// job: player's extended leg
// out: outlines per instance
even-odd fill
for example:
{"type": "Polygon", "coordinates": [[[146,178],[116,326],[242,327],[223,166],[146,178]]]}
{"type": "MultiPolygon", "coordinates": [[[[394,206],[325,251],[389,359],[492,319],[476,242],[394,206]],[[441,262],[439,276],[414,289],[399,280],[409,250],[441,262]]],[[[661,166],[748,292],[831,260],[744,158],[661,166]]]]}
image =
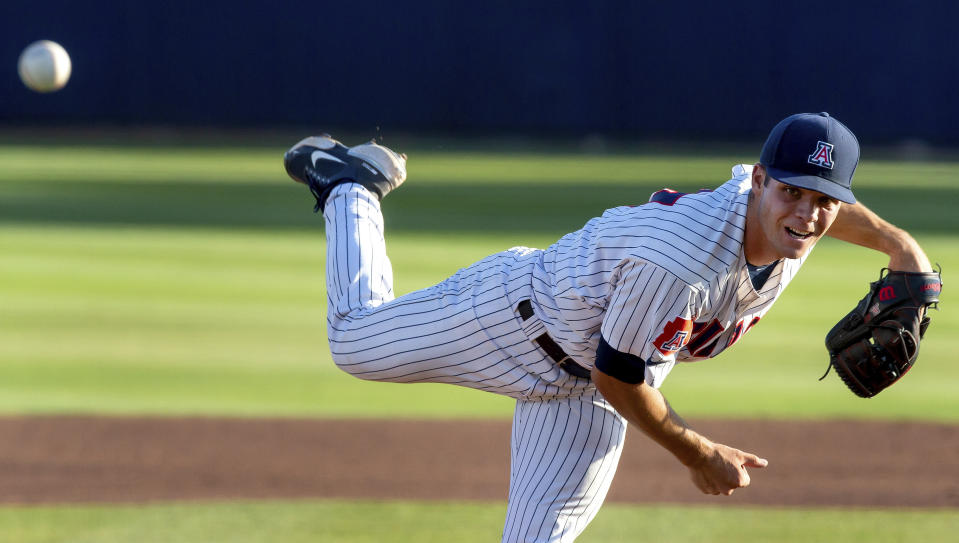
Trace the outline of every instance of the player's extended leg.
{"type": "Polygon", "coordinates": [[[328,318],[330,322],[345,318],[355,311],[376,306],[393,299],[392,270],[386,254],[380,200],[406,180],[406,157],[373,142],[349,148],[326,134],[302,139],[284,155],[284,166],[291,177],[309,188],[316,199],[315,211],[322,211],[325,217],[328,244],[327,285],[329,304],[328,318]]]}
{"type": "Polygon", "coordinates": [[[477,294],[489,280],[500,258],[495,256],[463,269],[439,284],[393,299],[391,266],[386,254],[379,203],[369,192],[353,184],[343,184],[332,191],[325,207],[327,245],[328,335],[333,360],[341,370],[366,380],[409,383],[434,382],[453,384],[510,395],[520,394],[540,382],[499,347],[504,344],[514,344],[531,351],[535,350],[510,314],[502,326],[505,331],[491,330],[479,322],[475,305],[477,294]]]}
{"type": "Polygon", "coordinates": [[[391,266],[386,254],[379,198],[405,179],[405,157],[373,143],[349,148],[325,136],[304,139],[288,152],[284,162],[292,178],[309,186],[326,220],[327,253],[328,333],[333,361],[344,371],[362,379],[395,382],[442,382],[517,396],[541,384],[541,379],[527,371],[501,347],[517,346],[527,352],[536,351],[523,332],[511,307],[505,305],[502,318],[488,316],[481,324],[475,305],[485,297],[501,304],[503,298],[487,286],[498,281],[494,273],[515,256],[511,254],[494,255],[460,271],[437,285],[394,299],[391,266]]]}
{"type": "Polygon", "coordinates": [[[594,392],[583,396],[543,401],[517,401],[513,424],[509,501],[502,542],[571,542],[582,532],[600,509],[616,471],[625,438],[626,422],[598,393],[594,392]]]}
{"type": "Polygon", "coordinates": [[[354,183],[347,183],[333,188],[324,211],[327,239],[327,263],[328,323],[333,324],[367,308],[372,308],[394,299],[392,267],[386,253],[383,220],[379,202],[373,194],[354,183]]]}

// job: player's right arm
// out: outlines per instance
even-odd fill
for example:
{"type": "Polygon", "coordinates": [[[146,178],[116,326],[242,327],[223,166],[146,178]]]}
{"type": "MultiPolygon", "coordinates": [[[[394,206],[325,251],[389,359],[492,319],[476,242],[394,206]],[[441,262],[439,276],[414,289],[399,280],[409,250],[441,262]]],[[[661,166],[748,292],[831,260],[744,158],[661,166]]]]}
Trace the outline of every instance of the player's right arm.
{"type": "Polygon", "coordinates": [[[620,414],[649,437],[672,453],[680,462],[689,468],[693,481],[702,492],[712,494],[728,494],[750,483],[746,467],[765,467],[766,461],[755,455],[713,442],[693,430],[670,406],[658,388],[675,363],[676,355],[690,339],[694,319],[701,314],[703,293],[659,266],[639,260],[629,260],[620,265],[603,322],[592,378],[598,389],[620,414]]]}
{"type": "Polygon", "coordinates": [[[731,495],[735,489],[745,487],[751,483],[746,467],[764,467],[769,463],[756,455],[713,442],[691,429],[685,421],[672,409],[661,392],[642,381],[638,383],[627,383],[609,375],[594,367],[592,371],[592,379],[600,392],[621,415],[645,434],[670,452],[689,469],[693,482],[703,493],[731,495]]]}

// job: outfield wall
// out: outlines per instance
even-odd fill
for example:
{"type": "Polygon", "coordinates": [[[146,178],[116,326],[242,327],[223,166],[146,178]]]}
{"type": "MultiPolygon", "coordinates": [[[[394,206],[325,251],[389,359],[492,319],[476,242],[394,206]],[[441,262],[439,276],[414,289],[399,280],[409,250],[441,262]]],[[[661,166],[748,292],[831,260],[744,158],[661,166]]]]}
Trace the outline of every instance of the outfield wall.
{"type": "Polygon", "coordinates": [[[864,141],[920,140],[958,144],[959,106],[959,2],[886,2],[774,3],[762,0],[727,2],[629,2],[484,1],[244,2],[209,0],[149,2],[48,0],[42,3],[11,1],[0,3],[0,67],[0,124],[138,124],[338,126],[361,129],[549,133],[568,135],[602,133],[652,139],[752,139],[763,136],[774,122],[791,112],[828,110],[852,126],[864,141]],[[28,92],[17,80],[15,64],[23,45],[40,38],[58,40],[73,55],[74,75],[66,90],[45,97],[28,92]]]}

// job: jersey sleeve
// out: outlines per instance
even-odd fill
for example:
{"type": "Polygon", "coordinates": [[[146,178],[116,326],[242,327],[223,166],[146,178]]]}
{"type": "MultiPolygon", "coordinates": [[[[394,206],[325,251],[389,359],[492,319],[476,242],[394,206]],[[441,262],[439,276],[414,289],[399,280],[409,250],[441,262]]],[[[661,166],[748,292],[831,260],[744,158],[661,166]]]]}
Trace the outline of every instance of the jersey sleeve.
{"type": "Polygon", "coordinates": [[[694,321],[699,312],[702,298],[701,292],[659,266],[641,261],[627,263],[613,286],[613,292],[601,328],[601,339],[597,352],[596,367],[605,373],[626,382],[638,383],[644,380],[647,384],[658,388],[675,364],[677,352],[683,348],[689,340],[694,321]]]}

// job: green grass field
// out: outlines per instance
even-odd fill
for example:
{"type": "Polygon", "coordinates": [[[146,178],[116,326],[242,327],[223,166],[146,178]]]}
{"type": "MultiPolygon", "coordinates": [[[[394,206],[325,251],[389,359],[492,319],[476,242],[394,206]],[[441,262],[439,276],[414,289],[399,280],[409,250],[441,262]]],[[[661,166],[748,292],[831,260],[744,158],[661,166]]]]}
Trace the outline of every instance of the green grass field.
{"type": "MultiPolygon", "coordinates": [[[[325,344],[324,243],[321,218],[310,213],[310,195],[287,179],[280,163],[281,149],[61,147],[50,165],[48,148],[0,146],[0,360],[0,411],[11,413],[69,412],[258,415],[464,417],[509,416],[511,401],[445,386],[373,384],[352,379],[332,368],[325,344]]],[[[893,221],[912,230],[947,272],[943,311],[937,312],[918,367],[900,385],[867,402],[850,396],[836,377],[817,382],[827,363],[821,339],[834,321],[857,301],[884,262],[883,255],[825,240],[771,314],[736,347],[715,360],[677,368],[664,387],[678,409],[688,416],[842,417],[890,417],[956,421],[959,417],[959,396],[949,392],[959,369],[948,354],[959,350],[959,317],[948,309],[948,272],[958,268],[959,217],[948,208],[957,202],[959,169],[950,164],[865,163],[856,180],[860,198],[893,221]],[[895,181],[910,178],[909,189],[896,188],[895,181]]],[[[387,201],[388,240],[399,293],[426,286],[485,255],[515,245],[545,246],[609,206],[642,201],[662,185],[685,189],[713,186],[725,179],[736,157],[715,158],[415,152],[411,151],[410,182],[387,201]]]]}
{"type": "MultiPolygon", "coordinates": [[[[299,543],[328,542],[375,543],[405,541],[421,543],[429,542],[486,543],[499,540],[506,504],[454,503],[279,501],[275,502],[204,503],[123,507],[96,506],[13,508],[0,509],[0,523],[8,540],[20,543],[85,543],[172,542],[299,543]]],[[[959,516],[950,511],[820,510],[803,509],[651,506],[639,508],[608,503],[577,541],[582,543],[653,542],[685,543],[704,542],[714,543],[771,542],[781,543],[838,542],[902,543],[952,541],[959,526],[959,516]]]]}
{"type": "MultiPolygon", "coordinates": [[[[447,386],[374,384],[353,379],[332,368],[325,340],[324,246],[321,217],[312,214],[309,192],[287,180],[281,165],[282,147],[5,146],[0,154],[0,413],[192,414],[242,416],[509,417],[511,400],[447,386]]],[[[945,271],[942,311],[935,313],[918,365],[901,383],[870,401],[852,397],[835,375],[817,382],[827,363],[822,337],[835,321],[855,304],[885,261],[882,255],[829,240],[822,242],[775,309],[734,348],[714,360],[676,368],[663,389],[677,410],[687,417],[864,418],[959,421],[959,398],[953,384],[959,380],[959,313],[950,310],[950,274],[959,267],[959,163],[898,163],[866,159],[856,178],[857,196],[887,219],[910,230],[945,271]]],[[[751,155],[597,155],[438,151],[427,147],[408,149],[410,182],[386,201],[387,236],[399,293],[430,285],[482,256],[516,245],[543,247],[608,207],[642,202],[663,185],[681,190],[715,186],[727,179],[732,163],[755,160],[751,155]]],[[[351,541],[384,540],[359,518],[380,518],[412,528],[423,514],[441,515],[433,504],[276,504],[159,506],[142,508],[0,508],[0,534],[20,534],[11,541],[105,541],[147,540],[145,526],[182,525],[185,536],[158,531],[156,541],[261,541],[281,531],[285,541],[313,540],[320,529],[340,530],[318,540],[351,541]],[[264,515],[284,524],[272,532],[247,529],[244,515],[264,515]],[[342,510],[373,508],[375,513],[348,515],[342,510]]],[[[875,514],[861,511],[845,533],[835,529],[844,522],[833,512],[679,508],[607,507],[583,541],[626,541],[634,524],[673,541],[698,541],[708,533],[713,541],[908,541],[918,533],[897,531],[897,525],[928,528],[927,541],[944,541],[957,527],[956,512],[875,514]],[[788,540],[786,527],[800,535],[788,540]]],[[[446,541],[495,540],[503,508],[465,505],[450,515],[470,519],[449,524],[474,537],[443,537],[446,541]]],[[[418,532],[402,541],[430,541],[428,533],[418,532]]]]}

